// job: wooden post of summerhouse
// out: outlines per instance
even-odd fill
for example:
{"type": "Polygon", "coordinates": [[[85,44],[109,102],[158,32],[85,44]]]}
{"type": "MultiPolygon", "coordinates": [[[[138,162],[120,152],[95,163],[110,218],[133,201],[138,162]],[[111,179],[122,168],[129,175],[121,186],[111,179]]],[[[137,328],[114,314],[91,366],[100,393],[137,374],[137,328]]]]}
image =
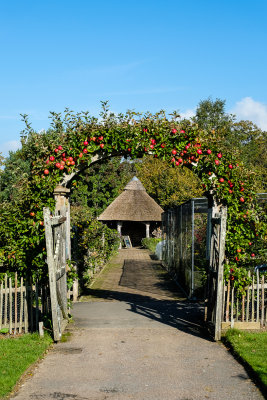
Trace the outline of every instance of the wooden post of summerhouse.
{"type": "Polygon", "coordinates": [[[149,238],[150,236],[150,223],[146,223],[145,226],[146,224],[146,238],[149,238]]]}

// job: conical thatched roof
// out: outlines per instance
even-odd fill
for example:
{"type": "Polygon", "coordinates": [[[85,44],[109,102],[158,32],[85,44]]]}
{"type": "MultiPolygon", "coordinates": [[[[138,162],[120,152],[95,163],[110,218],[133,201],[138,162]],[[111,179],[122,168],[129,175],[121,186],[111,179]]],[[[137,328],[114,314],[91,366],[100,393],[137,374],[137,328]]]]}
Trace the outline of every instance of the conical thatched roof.
{"type": "Polygon", "coordinates": [[[145,189],[141,182],[135,177],[125,186],[125,187],[123,192],[116,198],[98,218],[99,220],[106,221],[148,221],[161,221],[161,215],[164,210],[147,194],[145,189]]]}

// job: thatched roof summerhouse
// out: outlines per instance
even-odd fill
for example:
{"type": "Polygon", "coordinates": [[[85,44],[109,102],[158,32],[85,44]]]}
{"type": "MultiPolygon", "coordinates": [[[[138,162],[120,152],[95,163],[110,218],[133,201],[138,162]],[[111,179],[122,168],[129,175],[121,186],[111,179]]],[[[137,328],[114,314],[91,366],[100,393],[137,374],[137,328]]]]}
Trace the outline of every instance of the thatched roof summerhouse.
{"type": "Polygon", "coordinates": [[[116,223],[118,232],[122,235],[132,236],[132,241],[138,244],[141,240],[141,236],[149,238],[151,225],[155,228],[161,221],[161,215],[164,211],[147,193],[141,182],[135,177],[125,186],[123,191],[107,208],[98,218],[100,221],[116,223]],[[146,227],[144,232],[142,228],[146,227]]]}

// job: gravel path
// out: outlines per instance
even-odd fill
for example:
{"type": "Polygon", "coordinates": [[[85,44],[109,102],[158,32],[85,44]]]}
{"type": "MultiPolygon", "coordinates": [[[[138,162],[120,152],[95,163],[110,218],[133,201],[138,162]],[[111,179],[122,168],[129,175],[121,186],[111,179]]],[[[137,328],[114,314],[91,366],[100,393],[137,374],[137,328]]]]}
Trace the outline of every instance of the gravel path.
{"type": "Polygon", "coordinates": [[[126,399],[143,400],[186,400],[223,399],[246,400],[263,399],[262,395],[248,377],[244,369],[233,358],[223,345],[213,342],[203,334],[200,323],[203,311],[200,306],[186,301],[160,268],[158,263],[150,259],[149,253],[143,250],[122,250],[106,271],[102,272],[81,302],[74,305],[73,312],[75,323],[70,325],[71,336],[69,341],[55,345],[53,349],[37,367],[32,377],[26,381],[15,396],[16,400],[34,399],[85,400],[122,400],[126,399]]]}

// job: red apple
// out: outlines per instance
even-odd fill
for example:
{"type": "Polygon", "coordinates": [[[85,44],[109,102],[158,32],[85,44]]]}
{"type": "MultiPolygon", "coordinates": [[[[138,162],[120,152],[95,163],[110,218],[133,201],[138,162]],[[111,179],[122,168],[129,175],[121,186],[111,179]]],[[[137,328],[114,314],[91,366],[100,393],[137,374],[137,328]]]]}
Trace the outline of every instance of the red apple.
{"type": "Polygon", "coordinates": [[[62,150],[64,148],[61,146],[62,145],[58,146],[58,150],[62,150]]]}
{"type": "Polygon", "coordinates": [[[174,134],[178,133],[177,132],[177,131],[174,127],[171,132],[174,134]]]}
{"type": "Polygon", "coordinates": [[[87,140],[83,142],[84,146],[87,146],[88,145],[88,141],[87,140]]]}
{"type": "Polygon", "coordinates": [[[103,139],[103,136],[99,136],[98,139],[100,141],[104,140],[103,139]]]}
{"type": "Polygon", "coordinates": [[[207,155],[208,153],[210,155],[212,152],[209,148],[207,151],[207,155]]]}
{"type": "Polygon", "coordinates": [[[30,212],[30,216],[33,216],[31,217],[35,216],[35,212],[30,212]]]}
{"type": "Polygon", "coordinates": [[[225,182],[224,181],[224,178],[220,178],[219,181],[221,183],[225,182]]]}
{"type": "Polygon", "coordinates": [[[173,149],[172,152],[173,155],[176,155],[177,154],[177,150],[175,149],[173,149]]]}
{"type": "Polygon", "coordinates": [[[178,161],[180,163],[184,162],[183,161],[182,158],[179,158],[178,161]]]}
{"type": "Polygon", "coordinates": [[[83,153],[86,153],[84,154],[88,153],[88,149],[86,148],[85,148],[83,149],[83,153]]]}
{"type": "Polygon", "coordinates": [[[179,161],[176,161],[175,165],[176,163],[176,166],[178,166],[180,165],[179,161]]]}
{"type": "Polygon", "coordinates": [[[241,253],[241,249],[239,248],[235,251],[237,251],[237,253],[241,253]]]}
{"type": "Polygon", "coordinates": [[[165,145],[163,142],[160,146],[161,146],[162,149],[163,147],[164,149],[165,145]]]}
{"type": "Polygon", "coordinates": [[[154,145],[156,144],[156,140],[155,139],[151,139],[151,144],[154,145]]]}
{"type": "Polygon", "coordinates": [[[241,201],[242,203],[246,201],[245,200],[242,196],[240,199],[240,203],[241,201]]]}
{"type": "Polygon", "coordinates": [[[222,154],[220,153],[218,153],[217,156],[219,159],[222,158],[222,154]]]}
{"type": "Polygon", "coordinates": [[[70,162],[73,161],[73,157],[68,157],[68,159],[70,162]]]}
{"type": "Polygon", "coordinates": [[[55,166],[56,168],[60,168],[61,164],[60,163],[56,163],[55,166]]]}
{"type": "Polygon", "coordinates": [[[233,165],[231,164],[228,165],[229,169],[233,169],[233,165]]]}
{"type": "Polygon", "coordinates": [[[82,158],[83,157],[83,153],[80,153],[79,156],[79,158],[82,158]]]}
{"type": "Polygon", "coordinates": [[[198,154],[202,154],[202,150],[200,149],[198,149],[197,152],[198,154]]]}
{"type": "Polygon", "coordinates": [[[49,160],[46,160],[46,164],[49,164],[49,160]]]}
{"type": "Polygon", "coordinates": [[[251,246],[252,244],[252,242],[247,243],[251,246]]]}
{"type": "Polygon", "coordinates": [[[180,133],[183,134],[186,132],[184,130],[180,130],[180,133]]]}
{"type": "Polygon", "coordinates": [[[57,147],[54,151],[55,153],[59,153],[57,152],[59,151],[57,147]]]}
{"type": "Polygon", "coordinates": [[[59,167],[60,170],[64,170],[65,166],[64,168],[64,165],[60,165],[60,169],[59,167]]]}
{"type": "Polygon", "coordinates": [[[150,146],[151,149],[154,149],[154,145],[152,143],[150,146]]]}
{"type": "Polygon", "coordinates": [[[104,144],[102,142],[100,145],[101,150],[102,149],[104,148],[104,144]]]}
{"type": "Polygon", "coordinates": [[[54,156],[50,156],[49,159],[50,161],[54,161],[55,159],[55,157],[54,156]]]}
{"type": "Polygon", "coordinates": [[[45,169],[44,172],[45,175],[48,175],[49,174],[49,170],[47,169],[45,169]]]}
{"type": "Polygon", "coordinates": [[[232,194],[234,192],[230,189],[229,188],[229,193],[232,194]]]}
{"type": "Polygon", "coordinates": [[[253,253],[252,252],[251,257],[255,257],[255,254],[253,253]]]}
{"type": "Polygon", "coordinates": [[[215,162],[216,165],[219,165],[220,163],[220,161],[216,159],[215,162]]]}

